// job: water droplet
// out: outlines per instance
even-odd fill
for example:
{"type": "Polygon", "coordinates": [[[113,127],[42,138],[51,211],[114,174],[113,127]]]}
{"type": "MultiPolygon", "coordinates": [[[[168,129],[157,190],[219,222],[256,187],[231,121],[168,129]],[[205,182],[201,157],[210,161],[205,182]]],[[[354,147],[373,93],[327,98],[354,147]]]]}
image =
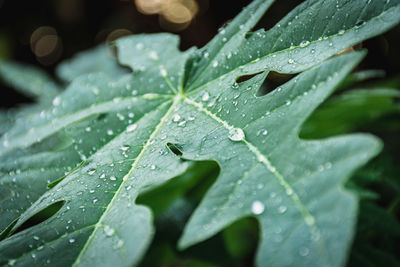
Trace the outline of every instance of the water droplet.
{"type": "Polygon", "coordinates": [[[294,62],[294,60],[293,59],[289,59],[288,62],[289,64],[293,64],[294,62]]]}
{"type": "Polygon", "coordinates": [[[155,165],[151,165],[151,169],[154,170],[156,169],[156,166],[155,165]]]}
{"type": "Polygon", "coordinates": [[[287,207],[283,205],[282,205],[278,208],[278,212],[283,214],[284,213],[287,211],[287,207]]]}
{"type": "Polygon", "coordinates": [[[245,135],[242,129],[240,128],[231,128],[229,131],[229,136],[228,136],[230,140],[235,141],[240,141],[244,139],[245,137],[245,135]]]}
{"type": "Polygon", "coordinates": [[[149,57],[154,60],[158,60],[158,54],[154,51],[152,51],[149,53],[149,57]]]}
{"type": "Polygon", "coordinates": [[[290,100],[286,100],[285,104],[287,105],[287,106],[291,104],[291,101],[290,100]]]}
{"type": "Polygon", "coordinates": [[[92,168],[88,170],[88,174],[91,175],[93,175],[96,171],[96,169],[92,168]]]}
{"type": "Polygon", "coordinates": [[[113,131],[109,129],[108,131],[107,129],[107,135],[113,135],[113,131]]]}
{"type": "Polygon", "coordinates": [[[115,232],[115,230],[114,229],[107,225],[104,227],[104,231],[107,237],[108,236],[112,236],[115,232]]]}
{"type": "Polygon", "coordinates": [[[130,146],[128,145],[123,145],[119,148],[123,151],[125,151],[129,150],[130,146]]]}
{"type": "Polygon", "coordinates": [[[115,176],[112,176],[111,175],[110,180],[115,181],[116,179],[116,177],[115,176]]]}
{"type": "Polygon", "coordinates": [[[218,65],[218,61],[214,61],[212,65],[215,69],[218,65]]]}
{"type": "Polygon", "coordinates": [[[338,32],[339,35],[343,35],[345,32],[345,30],[343,29],[338,32]]]}
{"type": "Polygon", "coordinates": [[[309,253],[309,249],[305,247],[301,247],[299,250],[300,257],[301,256],[303,256],[304,257],[308,255],[309,253]]]}
{"type": "Polygon", "coordinates": [[[253,214],[258,215],[263,213],[265,208],[264,204],[262,202],[258,201],[254,201],[252,204],[251,209],[253,214]]]}
{"type": "Polygon", "coordinates": [[[137,124],[130,124],[132,125],[128,125],[126,129],[127,132],[131,132],[135,130],[137,128],[137,124]]]}
{"type": "Polygon", "coordinates": [[[138,43],[137,42],[136,47],[138,50],[142,50],[144,47],[143,43],[138,43]]]}
{"type": "Polygon", "coordinates": [[[181,118],[180,115],[176,114],[173,116],[173,121],[176,122],[178,122],[180,119],[181,118]]]}
{"type": "Polygon", "coordinates": [[[239,84],[236,82],[234,82],[231,87],[234,89],[238,89],[239,88],[239,84]]]}
{"type": "Polygon", "coordinates": [[[103,174],[105,173],[101,174],[99,178],[104,179],[105,178],[105,174],[103,174]]]}
{"type": "Polygon", "coordinates": [[[291,188],[287,188],[286,191],[287,196],[288,195],[292,195],[293,193],[293,189],[291,188]]]}
{"type": "Polygon", "coordinates": [[[75,239],[74,238],[70,238],[69,241],[69,243],[74,243],[75,241],[75,239]]]}
{"type": "Polygon", "coordinates": [[[58,96],[54,98],[52,102],[52,103],[54,106],[58,106],[59,105],[61,101],[60,96],[59,98],[58,96]]]}
{"type": "Polygon", "coordinates": [[[202,101],[208,101],[210,96],[208,92],[204,92],[204,94],[202,96],[202,101]]]}
{"type": "Polygon", "coordinates": [[[305,40],[306,41],[302,41],[300,44],[300,47],[305,47],[309,45],[311,43],[309,41],[305,40]]]}
{"type": "Polygon", "coordinates": [[[167,76],[167,72],[165,68],[164,67],[160,67],[160,74],[162,77],[166,77],[167,76]]]}

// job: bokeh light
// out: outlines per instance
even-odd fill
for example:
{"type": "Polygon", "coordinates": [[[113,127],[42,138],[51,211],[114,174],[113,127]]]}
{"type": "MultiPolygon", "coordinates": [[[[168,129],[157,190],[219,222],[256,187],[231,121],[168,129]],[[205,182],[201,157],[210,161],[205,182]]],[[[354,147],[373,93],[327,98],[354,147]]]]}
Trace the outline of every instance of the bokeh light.
{"type": "Polygon", "coordinates": [[[57,31],[53,27],[47,26],[41,26],[34,31],[31,35],[30,40],[30,46],[32,51],[35,55],[37,60],[44,65],[50,65],[55,63],[61,57],[62,53],[62,42],[60,38],[57,34],[57,31]]]}
{"type": "Polygon", "coordinates": [[[137,6],[138,11],[144,14],[149,15],[155,14],[159,13],[162,9],[163,5],[165,2],[164,0],[135,0],[136,8],[137,6]]]}
{"type": "Polygon", "coordinates": [[[147,15],[155,14],[159,14],[159,18],[160,26],[167,30],[174,31],[180,31],[188,27],[193,19],[197,14],[199,10],[198,3],[194,0],[135,0],[135,3],[138,10],[140,12],[147,15]]]}

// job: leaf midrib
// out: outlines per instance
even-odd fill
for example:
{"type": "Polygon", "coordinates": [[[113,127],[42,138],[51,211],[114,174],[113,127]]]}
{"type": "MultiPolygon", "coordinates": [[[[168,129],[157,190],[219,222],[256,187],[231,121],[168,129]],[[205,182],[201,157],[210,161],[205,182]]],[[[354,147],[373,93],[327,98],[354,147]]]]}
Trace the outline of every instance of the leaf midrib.
{"type": "Polygon", "coordinates": [[[107,215],[113,204],[117,198],[120,192],[136,167],[141,158],[147,150],[151,145],[151,141],[157,134],[167,120],[170,115],[174,110],[181,100],[181,95],[176,95],[173,102],[165,114],[160,120],[156,127],[147,140],[146,144],[143,147],[139,154],[136,158],[132,164],[131,168],[127,174],[124,177],[118,189],[115,193],[109,204],[108,204],[106,209],[96,225],[94,230],[86,242],[84,246],[79,255],[75,261],[72,266],[77,266],[84,254],[87,250],[96,233],[101,226],[104,219],[107,215]]]}
{"type": "MultiPolygon", "coordinates": [[[[280,185],[284,188],[285,192],[289,191],[292,192],[289,197],[300,212],[304,220],[305,224],[309,227],[312,234],[316,236],[321,236],[321,232],[317,225],[314,217],[300,199],[297,193],[281,174],[279,173],[277,169],[270,161],[267,156],[260,152],[257,147],[250,142],[244,138],[241,142],[243,142],[254,155],[255,155],[259,162],[262,162],[278,181],[280,185]]],[[[223,120],[215,114],[210,111],[201,104],[185,96],[184,101],[189,104],[195,107],[200,111],[204,113],[209,117],[221,124],[225,128],[229,130],[235,127],[234,126],[223,120]]],[[[329,259],[325,243],[323,241],[321,237],[318,242],[321,253],[324,255],[325,259],[329,259]]]]}

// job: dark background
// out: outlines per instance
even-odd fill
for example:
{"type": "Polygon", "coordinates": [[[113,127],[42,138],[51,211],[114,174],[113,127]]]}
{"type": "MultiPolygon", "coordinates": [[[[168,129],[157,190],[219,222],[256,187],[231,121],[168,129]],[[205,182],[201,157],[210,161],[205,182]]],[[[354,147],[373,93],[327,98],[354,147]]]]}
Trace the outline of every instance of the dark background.
{"type": "MultiPolygon", "coordinates": [[[[79,51],[88,49],[106,40],[110,33],[117,29],[126,29],[135,34],[171,31],[160,26],[158,15],[146,15],[139,13],[133,0],[42,0],[38,1],[26,0],[0,0],[0,57],[40,66],[53,76],[55,66],[63,60],[69,58],[79,51]],[[30,42],[32,33],[41,26],[49,26],[55,29],[61,41],[59,52],[48,62],[44,63],[37,59],[31,48],[30,42]]],[[[181,38],[181,49],[186,49],[192,46],[200,47],[207,43],[215,34],[218,28],[234,17],[251,0],[197,0],[199,7],[199,12],[186,29],[176,32],[181,38]]],[[[369,54],[362,64],[360,68],[367,69],[376,68],[385,70],[389,77],[400,73],[400,55],[399,51],[400,43],[400,26],[385,34],[365,42],[361,45],[369,50],[369,54]]],[[[296,0],[289,0],[285,1],[277,1],[258,25],[267,28],[271,27],[288,12],[302,1],[296,0]]],[[[1,85],[0,108],[12,107],[19,103],[27,103],[28,99],[15,92],[10,88],[1,85]]]]}

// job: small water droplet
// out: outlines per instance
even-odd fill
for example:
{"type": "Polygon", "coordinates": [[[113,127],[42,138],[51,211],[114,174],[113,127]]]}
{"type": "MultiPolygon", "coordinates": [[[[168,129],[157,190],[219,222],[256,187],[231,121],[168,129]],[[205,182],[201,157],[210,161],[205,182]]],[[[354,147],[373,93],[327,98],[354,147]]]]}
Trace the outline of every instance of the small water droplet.
{"type": "Polygon", "coordinates": [[[176,122],[178,122],[180,119],[181,118],[180,115],[176,114],[173,116],[173,121],[176,122]]]}
{"type": "Polygon", "coordinates": [[[251,209],[253,214],[258,215],[263,213],[265,208],[264,204],[262,202],[258,201],[254,201],[252,204],[251,209]]]}
{"type": "Polygon", "coordinates": [[[286,212],[287,211],[287,207],[283,205],[282,205],[278,208],[278,212],[282,214],[286,212]]]}
{"type": "Polygon", "coordinates": [[[218,65],[218,61],[214,61],[212,65],[215,69],[218,65]]]}
{"type": "Polygon", "coordinates": [[[128,145],[123,145],[119,148],[123,151],[125,151],[129,150],[130,146],[128,145]]]}
{"type": "Polygon", "coordinates": [[[104,231],[107,237],[108,236],[112,236],[115,232],[115,230],[114,229],[107,225],[104,227],[104,231]]]}
{"type": "Polygon", "coordinates": [[[208,101],[210,96],[208,92],[204,92],[204,94],[202,96],[202,101],[208,101]]]}
{"type": "Polygon", "coordinates": [[[310,41],[305,40],[300,43],[300,47],[303,47],[301,48],[308,46],[310,43],[310,41]]]}
{"type": "Polygon", "coordinates": [[[288,195],[292,195],[293,193],[293,189],[291,188],[287,188],[286,191],[287,196],[288,195]]]}
{"type": "Polygon", "coordinates": [[[54,106],[58,106],[59,105],[61,101],[60,96],[59,98],[58,96],[54,98],[52,102],[52,103],[54,106]]]}
{"type": "Polygon", "coordinates": [[[75,239],[74,238],[70,238],[69,241],[69,243],[74,243],[75,241],[75,239]]]}
{"type": "Polygon", "coordinates": [[[128,125],[126,129],[127,132],[131,132],[135,130],[137,128],[137,124],[130,124],[132,125],[128,125]]]}
{"type": "Polygon", "coordinates": [[[93,175],[96,171],[96,169],[92,168],[88,170],[88,174],[91,175],[93,175]]]}
{"type": "Polygon", "coordinates": [[[309,253],[309,249],[305,247],[301,247],[299,250],[300,257],[301,256],[303,256],[304,257],[308,255],[309,253]]]}

